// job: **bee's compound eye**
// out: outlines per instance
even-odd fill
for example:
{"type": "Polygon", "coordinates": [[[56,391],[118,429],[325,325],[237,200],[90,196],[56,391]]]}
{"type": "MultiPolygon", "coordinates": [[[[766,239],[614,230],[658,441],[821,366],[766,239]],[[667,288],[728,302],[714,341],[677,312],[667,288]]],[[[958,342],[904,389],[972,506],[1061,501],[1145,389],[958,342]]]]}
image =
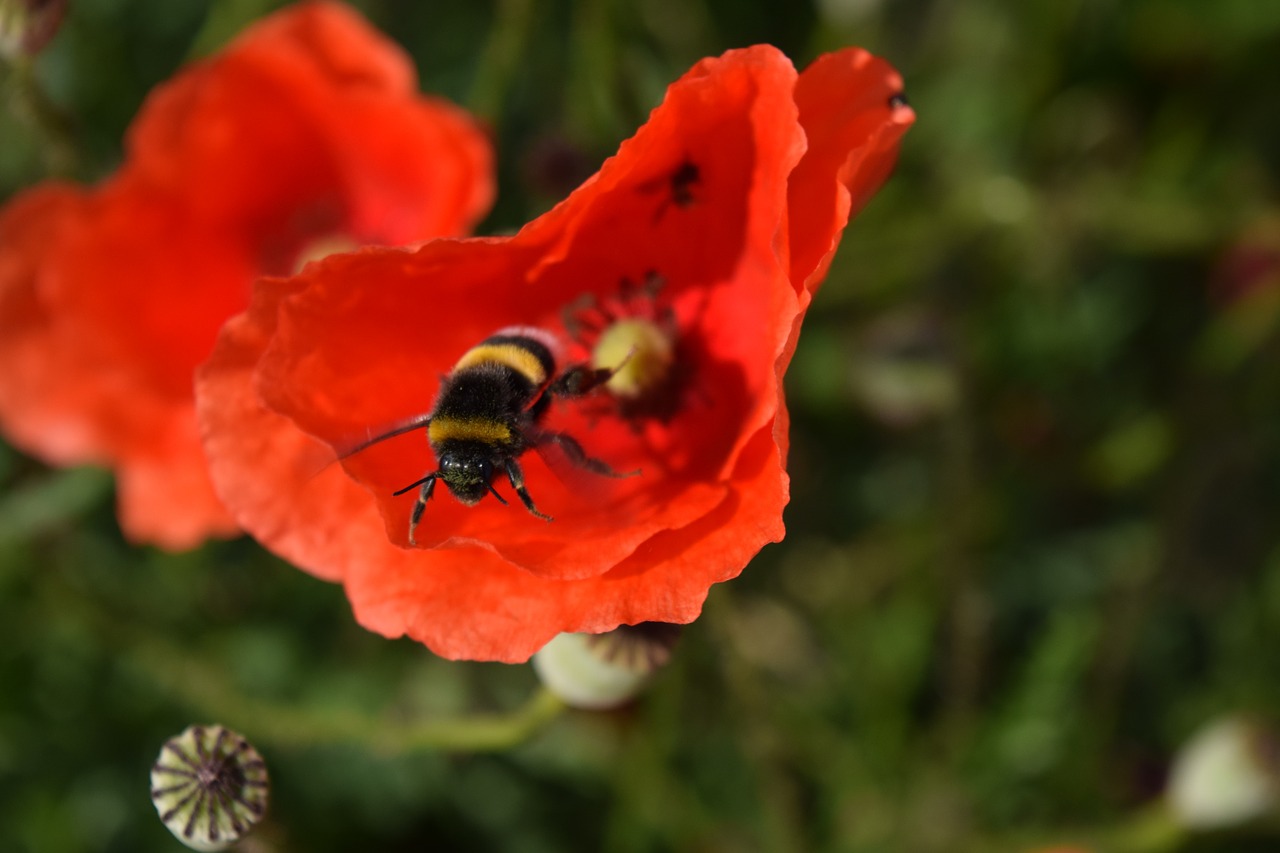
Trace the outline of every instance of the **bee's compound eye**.
{"type": "Polygon", "coordinates": [[[441,458],[439,463],[442,479],[451,484],[482,483],[488,484],[492,473],[492,465],[487,458],[466,454],[460,456],[450,454],[441,458]]]}

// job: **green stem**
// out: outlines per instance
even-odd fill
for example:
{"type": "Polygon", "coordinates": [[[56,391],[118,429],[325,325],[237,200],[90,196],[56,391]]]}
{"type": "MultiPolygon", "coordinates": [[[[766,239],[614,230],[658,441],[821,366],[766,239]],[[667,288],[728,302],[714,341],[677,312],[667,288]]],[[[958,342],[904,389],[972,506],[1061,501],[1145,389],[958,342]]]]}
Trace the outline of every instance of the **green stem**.
{"type": "Polygon", "coordinates": [[[111,492],[113,480],[108,472],[96,468],[83,467],[62,471],[56,471],[24,483],[13,490],[0,501],[0,545],[17,541],[28,541],[67,525],[104,500],[111,492]]]}
{"type": "Polygon", "coordinates": [[[346,743],[362,744],[382,753],[397,754],[418,750],[441,750],[471,752],[502,751],[522,743],[554,719],[566,706],[546,690],[540,690],[524,706],[509,714],[475,714],[460,718],[401,722],[349,709],[320,711],[264,701],[244,695],[220,671],[199,662],[177,650],[156,646],[154,640],[136,649],[134,658],[162,688],[219,722],[237,730],[252,740],[295,746],[346,743]]]}
{"type": "Polygon", "coordinates": [[[477,713],[458,718],[427,720],[399,720],[350,708],[317,709],[260,699],[245,694],[221,668],[205,662],[193,653],[105,613],[99,605],[62,586],[57,597],[57,608],[63,615],[72,614],[115,650],[117,659],[136,665],[159,689],[201,714],[205,721],[223,724],[260,743],[304,747],[328,744],[360,744],[385,754],[400,755],[410,751],[433,750],[468,752],[494,752],[509,749],[524,742],[555,719],[567,706],[543,688],[518,709],[509,713],[477,713]]]}
{"type": "Polygon", "coordinates": [[[9,65],[6,84],[8,108],[19,121],[28,127],[37,140],[47,173],[53,176],[71,176],[78,166],[79,156],[68,118],[55,106],[36,78],[31,60],[27,58],[19,58],[9,65]]]}
{"type": "Polygon", "coordinates": [[[1116,835],[1114,849],[1128,853],[1167,853],[1181,848],[1188,834],[1164,806],[1154,806],[1134,815],[1120,830],[1116,835]]]}
{"type": "Polygon", "coordinates": [[[955,367],[962,392],[961,397],[941,425],[943,493],[940,565],[940,573],[948,595],[950,608],[947,643],[948,650],[942,689],[944,735],[953,755],[960,755],[968,744],[975,722],[988,642],[986,620],[987,602],[979,566],[974,556],[976,521],[974,508],[979,500],[976,442],[969,377],[964,360],[958,360],[955,367]]]}
{"type": "Polygon", "coordinates": [[[767,686],[761,681],[755,668],[738,650],[729,624],[734,610],[732,601],[733,591],[722,585],[707,600],[704,610],[706,627],[724,651],[721,667],[730,696],[729,706],[739,709],[734,722],[739,728],[743,748],[750,757],[761,807],[757,815],[759,831],[765,849],[773,851],[797,851],[805,849],[803,809],[800,793],[787,772],[790,762],[767,686]]]}
{"type": "Polygon", "coordinates": [[[531,30],[534,4],[531,0],[501,0],[497,10],[495,25],[478,64],[477,76],[467,101],[470,111],[491,123],[496,123],[501,113],[508,89],[522,60],[531,30]]]}

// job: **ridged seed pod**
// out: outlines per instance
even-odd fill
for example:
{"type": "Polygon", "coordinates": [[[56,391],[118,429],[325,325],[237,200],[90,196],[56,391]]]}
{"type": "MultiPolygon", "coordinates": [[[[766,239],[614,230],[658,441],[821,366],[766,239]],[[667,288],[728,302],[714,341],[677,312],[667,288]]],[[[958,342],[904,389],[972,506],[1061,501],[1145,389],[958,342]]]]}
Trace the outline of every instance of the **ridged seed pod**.
{"type": "Polygon", "coordinates": [[[180,842],[195,850],[214,851],[226,849],[248,833],[265,814],[268,802],[269,784],[266,764],[256,750],[241,736],[219,725],[193,725],[165,743],[151,772],[151,795],[160,818],[180,842]]]}

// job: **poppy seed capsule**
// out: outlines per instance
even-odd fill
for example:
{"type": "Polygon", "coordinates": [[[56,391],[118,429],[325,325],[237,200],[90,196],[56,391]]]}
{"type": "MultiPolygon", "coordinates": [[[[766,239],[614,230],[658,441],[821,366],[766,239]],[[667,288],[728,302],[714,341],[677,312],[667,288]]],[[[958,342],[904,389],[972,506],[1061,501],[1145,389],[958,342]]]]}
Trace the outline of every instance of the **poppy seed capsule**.
{"type": "Polygon", "coordinates": [[[637,695],[655,672],[670,660],[681,626],[667,623],[652,622],[622,627],[600,635],[563,633],[554,638],[532,657],[532,663],[539,678],[548,690],[571,707],[588,710],[605,710],[619,707],[637,695]]]}
{"type": "Polygon", "coordinates": [[[602,331],[593,349],[592,367],[616,369],[616,373],[605,383],[606,389],[616,397],[626,400],[637,400],[664,386],[675,357],[675,343],[671,334],[653,321],[641,318],[627,318],[614,323],[602,331]]]}
{"type": "Polygon", "coordinates": [[[202,851],[214,851],[226,849],[248,833],[266,812],[269,786],[266,764],[256,750],[241,736],[219,725],[193,725],[165,743],[151,772],[151,796],[161,820],[177,839],[189,848],[202,851]]]}

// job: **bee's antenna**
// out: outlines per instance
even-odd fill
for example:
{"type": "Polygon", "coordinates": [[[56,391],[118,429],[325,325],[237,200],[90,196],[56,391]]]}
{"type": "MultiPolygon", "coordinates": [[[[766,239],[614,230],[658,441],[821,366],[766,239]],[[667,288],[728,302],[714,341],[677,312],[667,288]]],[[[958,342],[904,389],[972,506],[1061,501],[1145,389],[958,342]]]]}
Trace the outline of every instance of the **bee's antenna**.
{"type": "Polygon", "coordinates": [[[336,447],[337,460],[343,460],[375,444],[411,431],[428,426],[431,419],[430,415],[416,415],[397,424],[388,430],[377,435],[370,436],[354,444],[336,447]]]}

